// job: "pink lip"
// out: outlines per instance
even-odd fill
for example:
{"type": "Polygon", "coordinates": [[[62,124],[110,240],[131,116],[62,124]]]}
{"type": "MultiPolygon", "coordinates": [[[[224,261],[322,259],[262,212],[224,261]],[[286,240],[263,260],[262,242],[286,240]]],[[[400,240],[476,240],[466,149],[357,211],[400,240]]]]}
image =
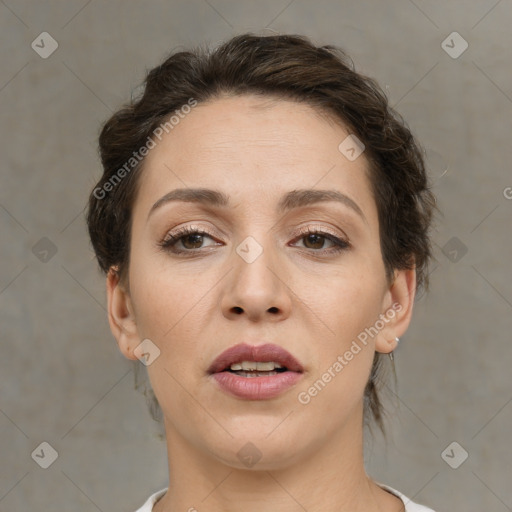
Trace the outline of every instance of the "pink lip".
{"type": "Polygon", "coordinates": [[[221,372],[234,363],[239,363],[243,361],[250,361],[267,362],[274,361],[287,368],[288,370],[296,372],[303,372],[303,367],[290,353],[281,347],[275,344],[253,345],[242,343],[234,346],[221,353],[213,362],[208,369],[208,373],[214,373],[221,372]]]}
{"type": "Polygon", "coordinates": [[[297,383],[303,376],[303,367],[292,355],[281,347],[271,344],[253,346],[246,344],[238,344],[228,349],[219,355],[209,367],[208,372],[221,388],[226,392],[239,398],[250,400],[262,400],[276,397],[297,383]],[[244,361],[276,362],[288,370],[272,376],[262,377],[243,377],[227,371],[230,365],[244,361]]]}

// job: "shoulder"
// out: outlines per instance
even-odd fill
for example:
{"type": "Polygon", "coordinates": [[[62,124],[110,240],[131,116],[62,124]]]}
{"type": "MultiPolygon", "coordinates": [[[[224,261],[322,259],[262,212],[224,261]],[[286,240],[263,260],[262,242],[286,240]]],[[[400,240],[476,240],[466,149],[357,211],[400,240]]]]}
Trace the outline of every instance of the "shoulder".
{"type": "MultiPolygon", "coordinates": [[[[402,493],[386,485],[378,483],[378,485],[382,488],[390,492],[401,499],[405,506],[405,512],[435,512],[429,508],[414,502],[408,498],[402,493]]],[[[134,512],[152,512],[154,504],[164,495],[168,488],[163,489],[158,491],[151,495],[143,505],[143,506],[134,512]]]]}
{"type": "Polygon", "coordinates": [[[165,488],[158,491],[151,495],[143,505],[138,509],[134,512],[152,512],[154,504],[164,495],[167,490],[167,488],[165,488]]]}
{"type": "Polygon", "coordinates": [[[404,504],[405,508],[405,512],[436,512],[431,509],[425,506],[415,503],[402,493],[389,486],[379,483],[377,484],[384,489],[401,499],[404,504]]]}

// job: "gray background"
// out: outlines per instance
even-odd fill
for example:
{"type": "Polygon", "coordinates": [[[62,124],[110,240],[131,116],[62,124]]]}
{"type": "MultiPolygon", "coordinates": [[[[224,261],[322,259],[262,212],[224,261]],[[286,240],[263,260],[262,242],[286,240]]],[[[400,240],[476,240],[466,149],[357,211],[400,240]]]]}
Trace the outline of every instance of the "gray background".
{"type": "MultiPolygon", "coordinates": [[[[215,43],[247,30],[303,33],[318,43],[341,45],[352,56],[359,71],[375,76],[426,149],[430,171],[442,213],[434,233],[436,261],[431,276],[431,292],[418,299],[414,321],[396,353],[398,384],[387,446],[379,435],[368,439],[366,457],[369,474],[439,511],[512,511],[511,372],[512,291],[511,260],[512,172],[511,0],[443,1],[439,0],[349,1],[266,0],[257,2],[221,0],[161,1],[40,1],[4,0],[0,2],[1,59],[0,64],[1,153],[0,226],[2,256],[0,269],[1,399],[0,511],[132,511],[168,481],[165,445],[157,438],[158,426],[149,416],[143,395],[134,390],[133,365],[121,356],[106,322],[104,281],[96,266],[86,233],[83,212],[86,196],[101,172],[95,146],[100,124],[127,99],[149,70],[175,48],[205,42],[215,43]],[[44,470],[30,454],[45,440],[58,452],[58,459],[44,470]],[[457,59],[449,55],[440,44],[456,30],[470,46],[457,59]],[[45,30],[60,46],[45,60],[30,45],[45,30]],[[440,454],[455,440],[459,444],[444,458],[459,469],[452,469],[440,454]]],[[[448,40],[453,52],[461,49],[460,42],[448,40]]]]}

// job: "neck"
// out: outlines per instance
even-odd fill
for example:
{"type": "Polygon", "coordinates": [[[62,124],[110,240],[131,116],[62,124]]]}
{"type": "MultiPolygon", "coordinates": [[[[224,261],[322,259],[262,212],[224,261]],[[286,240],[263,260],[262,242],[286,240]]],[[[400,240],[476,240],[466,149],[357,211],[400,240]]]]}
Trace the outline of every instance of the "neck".
{"type": "Polygon", "coordinates": [[[155,506],[154,512],[198,511],[205,510],[209,512],[233,512],[241,510],[245,512],[258,512],[272,504],[272,510],[279,512],[296,512],[300,510],[330,512],[377,512],[385,492],[369,479],[364,469],[362,431],[359,418],[355,418],[352,425],[348,424],[339,432],[333,434],[331,439],[323,438],[321,444],[302,451],[301,455],[291,464],[281,467],[277,461],[275,466],[257,470],[258,464],[250,469],[241,469],[230,465],[191,445],[166,421],[166,429],[169,470],[169,490],[155,506]]]}

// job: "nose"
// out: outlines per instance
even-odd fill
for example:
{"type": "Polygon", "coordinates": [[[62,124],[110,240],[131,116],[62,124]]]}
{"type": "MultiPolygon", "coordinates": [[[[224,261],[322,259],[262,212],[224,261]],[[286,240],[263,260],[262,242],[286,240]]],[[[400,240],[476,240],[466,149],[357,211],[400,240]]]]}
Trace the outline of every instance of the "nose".
{"type": "Polygon", "coordinates": [[[279,261],[279,256],[268,247],[264,249],[254,238],[249,237],[232,253],[232,270],[227,277],[227,281],[221,301],[222,311],[225,317],[232,320],[244,315],[249,321],[255,322],[267,320],[274,321],[282,321],[290,315],[292,303],[292,292],[286,283],[289,279],[284,263],[279,261]]]}

